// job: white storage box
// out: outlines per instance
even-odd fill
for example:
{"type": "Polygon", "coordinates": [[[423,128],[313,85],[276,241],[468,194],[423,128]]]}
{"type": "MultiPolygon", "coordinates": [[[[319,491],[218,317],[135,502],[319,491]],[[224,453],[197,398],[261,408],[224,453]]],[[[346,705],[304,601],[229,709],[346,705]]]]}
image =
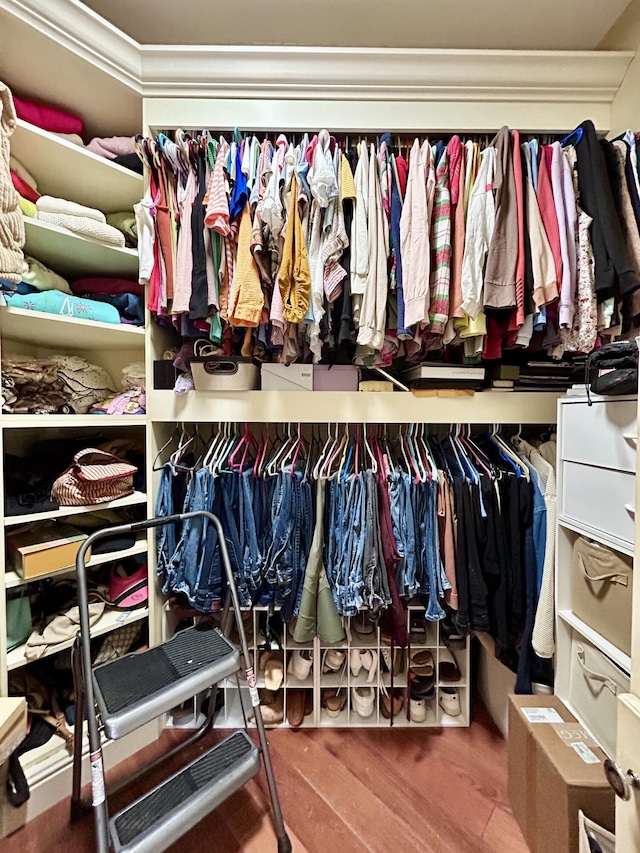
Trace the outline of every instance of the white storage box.
{"type": "Polygon", "coordinates": [[[604,751],[611,757],[616,758],[617,696],[630,691],[630,678],[599,650],[574,630],[572,639],[570,666],[569,701],[580,721],[589,729],[604,751]]]}
{"type": "Polygon", "coordinates": [[[259,367],[250,359],[232,356],[226,357],[211,356],[207,357],[195,358],[191,360],[191,368],[196,391],[243,391],[256,390],[259,386],[259,367]]]}
{"type": "Polygon", "coordinates": [[[315,391],[350,391],[357,392],[359,384],[359,368],[353,365],[314,365],[313,370],[313,387],[315,391]]]}
{"type": "Polygon", "coordinates": [[[313,391],[313,364],[274,364],[266,363],[261,365],[261,390],[278,391],[313,391]]]}

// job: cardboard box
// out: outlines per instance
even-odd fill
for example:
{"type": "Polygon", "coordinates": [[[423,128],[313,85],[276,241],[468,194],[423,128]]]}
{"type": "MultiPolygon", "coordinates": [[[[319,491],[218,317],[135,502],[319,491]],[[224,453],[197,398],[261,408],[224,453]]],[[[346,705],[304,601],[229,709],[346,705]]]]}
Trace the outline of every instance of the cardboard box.
{"type": "Polygon", "coordinates": [[[261,367],[261,389],[273,391],[313,391],[313,364],[277,364],[263,363],[261,367]]]}
{"type": "Polygon", "coordinates": [[[578,853],[578,815],[579,809],[603,827],[614,830],[615,797],[605,778],[603,764],[606,756],[557,697],[537,695],[531,696],[511,695],[509,701],[508,784],[511,807],[532,853],[578,853]]]}
{"type": "Polygon", "coordinates": [[[7,698],[0,698],[0,765],[5,761],[25,737],[27,725],[27,706],[26,699],[21,697],[16,698],[11,697],[7,698]]]}
{"type": "MultiPolygon", "coordinates": [[[[73,567],[81,544],[87,536],[71,526],[52,521],[29,524],[7,533],[7,560],[9,567],[26,579],[33,578],[68,567],[73,567]]],[[[87,562],[90,557],[90,548],[86,555],[87,562]]]]}

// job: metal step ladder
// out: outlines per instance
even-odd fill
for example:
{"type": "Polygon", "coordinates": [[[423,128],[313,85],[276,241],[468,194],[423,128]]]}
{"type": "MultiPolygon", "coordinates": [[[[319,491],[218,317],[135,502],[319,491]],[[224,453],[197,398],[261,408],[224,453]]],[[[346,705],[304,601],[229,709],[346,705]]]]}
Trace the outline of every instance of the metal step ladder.
{"type": "MultiPolygon", "coordinates": [[[[74,649],[75,719],[81,720],[86,706],[89,739],[93,811],[95,820],[97,853],[161,853],[257,774],[264,764],[272,806],[278,853],[289,853],[292,849],[284,824],[254,674],[249,655],[237,593],[220,520],[210,512],[199,511],[125,524],[94,532],[82,544],[76,559],[80,628],[74,649]],[[85,554],[96,541],[108,535],[135,532],[162,525],[180,523],[191,518],[204,518],[203,536],[209,523],[215,525],[229,590],[225,616],[231,604],[240,642],[239,651],[219,629],[206,623],[180,632],[164,643],[139,654],[131,654],[94,668],[91,664],[90,634],[85,554]],[[241,658],[244,662],[258,736],[257,746],[246,731],[238,731],[203,754],[143,796],[110,818],[109,814],[100,734],[112,739],[121,738],[205,690],[211,689],[206,723],[191,738],[125,780],[126,785],[212,729],[217,685],[222,679],[239,673],[241,658]]],[[[77,725],[74,751],[72,817],[81,813],[82,725],[77,725]]]]}

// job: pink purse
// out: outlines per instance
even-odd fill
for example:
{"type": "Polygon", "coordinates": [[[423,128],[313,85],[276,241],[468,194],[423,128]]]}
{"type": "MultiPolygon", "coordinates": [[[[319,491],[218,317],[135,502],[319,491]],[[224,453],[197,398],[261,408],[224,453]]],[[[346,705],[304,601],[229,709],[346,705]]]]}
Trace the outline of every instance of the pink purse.
{"type": "Polygon", "coordinates": [[[52,489],[51,498],[61,506],[81,506],[99,504],[125,497],[133,493],[133,475],[138,471],[137,467],[109,453],[95,448],[86,448],[76,454],[72,465],[55,480],[52,489]]]}

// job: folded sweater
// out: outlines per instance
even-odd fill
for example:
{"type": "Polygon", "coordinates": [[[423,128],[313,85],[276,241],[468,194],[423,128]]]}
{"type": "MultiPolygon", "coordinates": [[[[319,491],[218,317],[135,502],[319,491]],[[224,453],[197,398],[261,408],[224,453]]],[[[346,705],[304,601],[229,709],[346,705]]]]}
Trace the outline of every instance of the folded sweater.
{"type": "Polygon", "coordinates": [[[42,292],[25,295],[5,293],[4,297],[8,306],[40,312],[93,321],[115,324],[120,324],[120,316],[118,310],[113,306],[105,303],[82,299],[75,296],[71,296],[56,290],[50,290],[42,292]]]}
{"type": "Polygon", "coordinates": [[[87,217],[44,212],[39,210],[36,217],[40,221],[61,227],[85,238],[98,242],[123,248],[125,244],[124,235],[116,229],[108,225],[87,217]]]}
{"type": "Polygon", "coordinates": [[[107,138],[93,138],[87,145],[88,150],[107,159],[113,159],[118,156],[126,155],[135,153],[135,137],[114,136],[107,138]]]}
{"type": "Polygon", "coordinates": [[[39,198],[37,202],[37,207],[38,211],[53,214],[61,214],[69,216],[85,217],[104,224],[106,223],[106,218],[105,214],[98,210],[78,204],[68,200],[45,195],[39,198]]]}

